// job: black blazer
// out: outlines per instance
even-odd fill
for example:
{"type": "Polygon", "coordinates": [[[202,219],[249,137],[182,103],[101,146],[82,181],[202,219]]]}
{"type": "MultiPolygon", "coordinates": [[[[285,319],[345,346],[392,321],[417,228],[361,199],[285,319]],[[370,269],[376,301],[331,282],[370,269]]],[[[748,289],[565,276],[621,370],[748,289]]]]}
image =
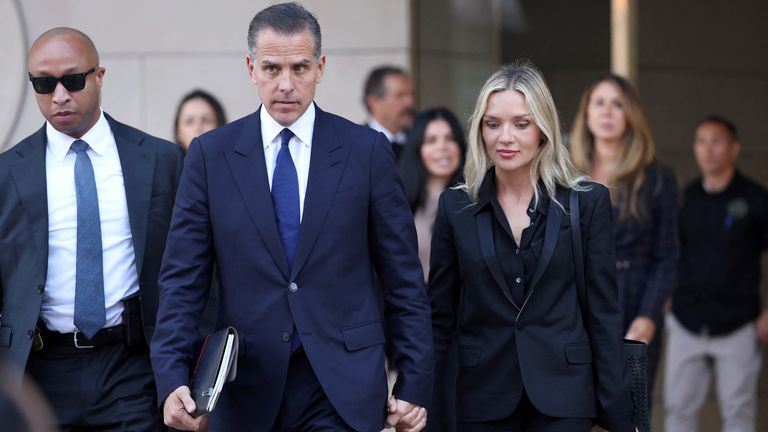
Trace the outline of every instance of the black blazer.
{"type": "MultiPolygon", "coordinates": [[[[613,430],[631,429],[627,419],[632,412],[622,388],[621,318],[616,282],[611,204],[607,188],[590,182],[591,190],[580,193],[581,228],[586,248],[585,261],[590,316],[587,321],[582,318],[577,297],[569,218],[552,200],[547,211],[544,244],[523,304],[514,304],[495,253],[492,224],[493,211],[489,201],[495,194],[490,170],[483,184],[478,202],[474,204],[465,191],[449,189],[441,195],[432,239],[429,284],[437,371],[435,376],[443,376],[442,371],[455,326],[458,320],[459,372],[457,387],[457,421],[486,421],[505,418],[513,413],[524,389],[534,406],[545,415],[556,417],[600,417],[598,423],[613,430]]],[[[558,187],[557,200],[567,208],[569,191],[558,187]]]]}
{"type": "MultiPolygon", "coordinates": [[[[46,180],[46,135],[45,126],[0,156],[0,361],[6,360],[23,370],[26,364],[40,312],[46,280],[48,252],[48,214],[46,180]]],[[[122,167],[128,210],[140,287],[143,326],[146,339],[150,341],[154,328],[158,302],[157,280],[177,187],[183,164],[183,151],[176,145],[120,123],[105,114],[115,139],[122,167]]]]}

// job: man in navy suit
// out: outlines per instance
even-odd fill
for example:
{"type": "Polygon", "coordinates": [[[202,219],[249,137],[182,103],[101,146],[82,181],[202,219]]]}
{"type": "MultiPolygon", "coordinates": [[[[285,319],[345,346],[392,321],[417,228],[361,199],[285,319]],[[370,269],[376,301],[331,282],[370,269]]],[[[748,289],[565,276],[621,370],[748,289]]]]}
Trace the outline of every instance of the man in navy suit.
{"type": "MultiPolygon", "coordinates": [[[[25,370],[39,385],[52,406],[62,430],[155,431],[162,428],[147,342],[152,336],[158,304],[157,280],[184,156],[179,147],[120,123],[103,112],[99,103],[106,68],[100,66],[98,53],[90,37],[75,29],[57,28],[45,32],[33,43],[28,56],[28,71],[39,109],[47,121],[43,127],[0,156],[0,363],[9,362],[18,372],[25,370]]],[[[23,377],[19,372],[10,378],[12,388],[20,388],[23,377]]]]}
{"type": "Polygon", "coordinates": [[[403,430],[419,431],[425,424],[433,376],[430,310],[417,253],[416,234],[391,149],[384,135],[321,110],[313,102],[316,86],[322,79],[326,58],[321,53],[320,27],[312,14],[296,3],[274,5],[259,12],[249,26],[246,66],[263,104],[255,113],[193,140],[186,158],[160,277],[160,303],[157,328],[151,346],[151,356],[166,425],[197,431],[208,420],[189,416],[195,407],[188,387],[196,342],[196,327],[207,296],[213,265],[217,266],[221,291],[217,327],[232,325],[240,332],[237,380],[226,385],[210,420],[215,430],[294,431],[323,430],[379,431],[386,422],[403,430]],[[385,344],[389,344],[400,375],[388,402],[385,369],[385,344]],[[374,272],[380,276],[381,284],[375,283],[374,272]]]}

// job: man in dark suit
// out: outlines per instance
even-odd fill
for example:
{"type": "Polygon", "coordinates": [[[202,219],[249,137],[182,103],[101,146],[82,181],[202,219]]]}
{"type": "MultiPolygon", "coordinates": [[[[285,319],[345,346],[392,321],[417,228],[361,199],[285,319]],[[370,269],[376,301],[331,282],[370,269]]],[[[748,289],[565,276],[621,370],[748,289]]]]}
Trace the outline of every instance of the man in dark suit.
{"type": "Polygon", "coordinates": [[[210,285],[213,263],[217,266],[220,284],[218,327],[233,325],[240,333],[237,380],[225,386],[210,420],[214,430],[295,431],[316,430],[379,431],[386,421],[405,430],[419,431],[425,424],[433,376],[430,312],[417,252],[415,228],[390,147],[384,135],[321,110],[313,102],[316,85],[321,81],[326,60],[321,53],[320,27],[313,15],[296,3],[274,5],[259,12],[249,25],[247,67],[263,104],[257,112],[193,140],[187,155],[161,272],[158,324],[151,346],[152,362],[167,425],[196,431],[206,421],[189,416],[196,406],[187,387],[193,362],[196,326],[210,285]],[[384,365],[386,343],[391,344],[399,377],[389,403],[384,365]],[[381,286],[374,282],[374,269],[381,278],[381,286]]]}
{"type": "Polygon", "coordinates": [[[408,74],[401,68],[394,66],[381,66],[372,70],[365,81],[363,101],[369,116],[366,123],[370,128],[383,133],[391,143],[396,158],[398,161],[407,142],[407,132],[412,125],[414,117],[415,102],[412,83],[408,74]]]}
{"type": "MultiPolygon", "coordinates": [[[[70,28],[55,28],[43,34],[33,44],[29,52],[28,67],[38,106],[47,121],[42,128],[0,156],[0,335],[0,358],[29,373],[49,400],[63,430],[156,430],[161,427],[147,342],[152,336],[157,308],[157,278],[183,159],[181,148],[118,122],[101,111],[99,98],[106,69],[100,66],[98,53],[89,36],[70,28]]],[[[20,373],[15,378],[17,388],[22,379],[20,373]]]]}

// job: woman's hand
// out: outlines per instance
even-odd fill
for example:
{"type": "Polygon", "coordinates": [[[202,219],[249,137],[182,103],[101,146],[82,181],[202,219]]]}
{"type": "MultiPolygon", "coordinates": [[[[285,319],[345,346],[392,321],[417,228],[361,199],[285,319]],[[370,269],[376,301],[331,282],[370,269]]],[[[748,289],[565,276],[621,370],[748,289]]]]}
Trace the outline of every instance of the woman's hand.
{"type": "Polygon", "coordinates": [[[639,341],[650,344],[655,335],[656,327],[654,321],[647,317],[639,316],[634,319],[627,332],[625,338],[627,339],[639,341]]]}

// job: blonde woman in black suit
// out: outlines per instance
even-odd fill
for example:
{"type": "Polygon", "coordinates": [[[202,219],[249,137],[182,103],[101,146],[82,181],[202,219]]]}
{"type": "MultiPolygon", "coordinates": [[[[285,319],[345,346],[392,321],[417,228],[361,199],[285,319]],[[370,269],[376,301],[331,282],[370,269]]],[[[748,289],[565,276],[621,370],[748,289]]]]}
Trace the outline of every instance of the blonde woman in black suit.
{"type": "Polygon", "coordinates": [[[463,185],[447,191],[440,198],[433,236],[429,283],[437,373],[445,363],[447,350],[458,322],[459,370],[457,385],[457,420],[460,431],[586,431],[603,428],[613,431],[635,430],[630,421],[632,407],[622,384],[621,317],[614,271],[612,217],[609,192],[601,185],[583,181],[572,166],[562,141],[556,108],[541,73],[529,62],[504,66],[488,79],[481,91],[471,121],[463,185]],[[570,190],[576,190],[579,196],[589,316],[582,316],[577,295],[568,208],[570,190]]]}

